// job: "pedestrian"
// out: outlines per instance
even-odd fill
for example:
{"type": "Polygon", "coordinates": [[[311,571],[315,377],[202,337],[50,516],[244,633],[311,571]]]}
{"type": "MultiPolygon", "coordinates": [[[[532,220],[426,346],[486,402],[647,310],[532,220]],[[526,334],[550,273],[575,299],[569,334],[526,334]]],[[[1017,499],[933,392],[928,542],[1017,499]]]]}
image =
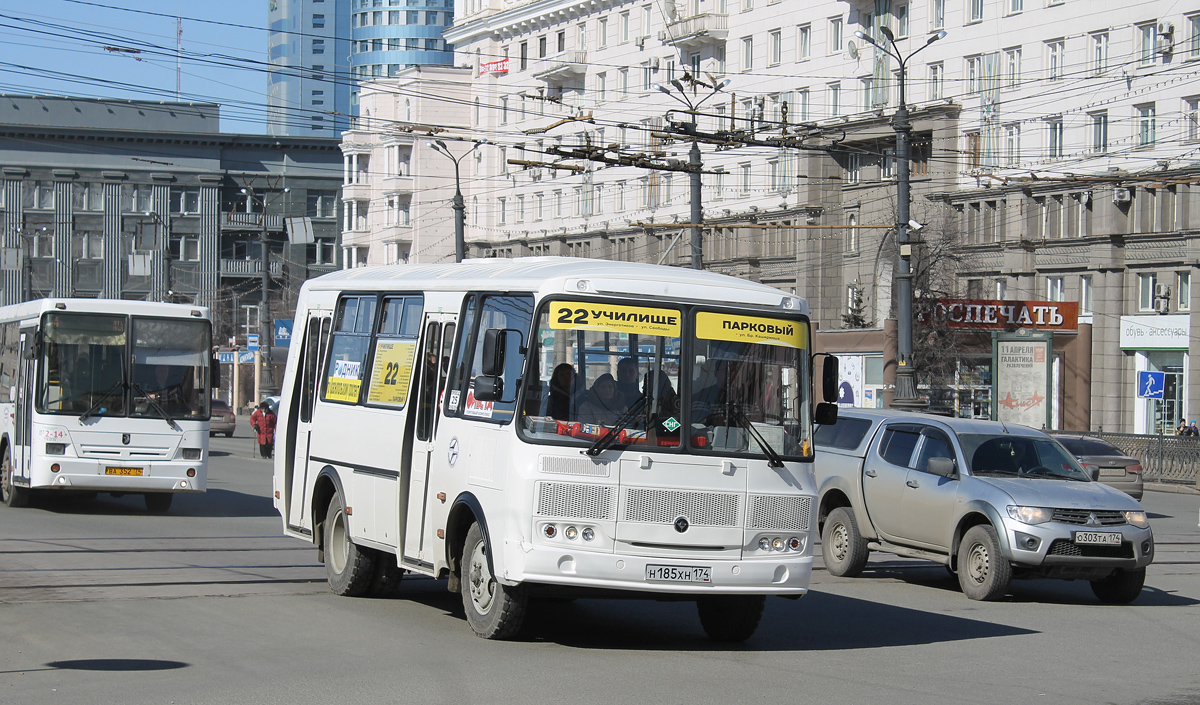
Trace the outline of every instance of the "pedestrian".
{"type": "Polygon", "coordinates": [[[1181,418],[1178,426],[1176,430],[1176,436],[1185,436],[1190,435],[1190,428],[1186,421],[1181,418]]]}
{"type": "Polygon", "coordinates": [[[1195,419],[1190,420],[1190,425],[1189,429],[1190,433],[1187,435],[1194,436],[1200,436],[1200,427],[1198,427],[1195,419]]]}
{"type": "Polygon", "coordinates": [[[253,413],[250,420],[253,429],[255,430],[261,457],[266,458],[272,458],[277,417],[271,410],[268,402],[262,401],[253,413]]]}

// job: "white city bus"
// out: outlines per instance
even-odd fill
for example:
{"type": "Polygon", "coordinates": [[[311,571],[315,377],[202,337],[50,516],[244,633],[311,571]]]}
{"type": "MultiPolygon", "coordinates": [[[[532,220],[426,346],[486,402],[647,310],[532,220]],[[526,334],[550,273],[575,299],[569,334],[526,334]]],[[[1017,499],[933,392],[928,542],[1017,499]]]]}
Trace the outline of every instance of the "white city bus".
{"type": "Polygon", "coordinates": [[[143,494],[149,512],[168,512],[175,492],[205,492],[207,475],[210,384],[212,380],[211,323],[207,307],[138,301],[46,298],[0,308],[0,494],[7,506],[23,506],[33,493],[143,494]]]}
{"type": "MultiPolygon", "coordinates": [[[[404,571],[447,578],[449,590],[461,593],[469,624],[483,638],[507,638],[518,632],[530,597],[625,594],[697,600],[702,624],[715,640],[743,640],[755,632],[766,595],[802,596],[809,588],[815,519],[811,337],[806,301],[770,287],[713,273],[620,262],[550,257],[348,269],[307,281],[300,295],[279,413],[274,491],[287,533],[317,543],[333,591],[341,595],[391,594],[404,571]]],[[[836,406],[821,404],[817,416],[836,415],[836,406]]]]}

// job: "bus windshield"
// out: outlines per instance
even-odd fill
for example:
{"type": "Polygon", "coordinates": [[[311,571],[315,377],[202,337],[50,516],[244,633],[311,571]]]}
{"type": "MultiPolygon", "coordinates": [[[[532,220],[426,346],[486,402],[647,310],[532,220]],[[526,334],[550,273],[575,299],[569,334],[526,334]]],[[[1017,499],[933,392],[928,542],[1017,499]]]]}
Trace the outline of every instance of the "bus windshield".
{"type": "Polygon", "coordinates": [[[38,412],[103,416],[139,416],[181,418],[205,418],[209,415],[207,386],[209,370],[210,331],[208,321],[129,317],[124,315],[53,313],[45,315],[38,412]]]}
{"type": "Polygon", "coordinates": [[[587,444],[593,447],[651,445],[667,451],[688,447],[692,452],[792,458],[811,455],[811,423],[807,410],[808,343],[807,324],[799,320],[702,311],[692,314],[688,330],[684,330],[685,312],[679,308],[603,303],[554,301],[537,316],[522,412],[521,434],[533,442],[587,444]],[[690,357],[682,356],[682,342],[690,337],[690,357]]]}

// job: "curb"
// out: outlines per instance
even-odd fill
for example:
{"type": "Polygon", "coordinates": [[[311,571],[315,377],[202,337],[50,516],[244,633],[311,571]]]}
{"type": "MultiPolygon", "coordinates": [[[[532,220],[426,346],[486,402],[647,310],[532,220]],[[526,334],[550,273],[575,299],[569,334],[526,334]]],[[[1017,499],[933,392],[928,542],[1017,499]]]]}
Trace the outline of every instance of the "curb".
{"type": "Polygon", "coordinates": [[[1192,486],[1176,484],[1144,482],[1143,489],[1147,491],[1151,491],[1182,494],[1191,494],[1195,495],[1200,494],[1200,490],[1192,486]]]}

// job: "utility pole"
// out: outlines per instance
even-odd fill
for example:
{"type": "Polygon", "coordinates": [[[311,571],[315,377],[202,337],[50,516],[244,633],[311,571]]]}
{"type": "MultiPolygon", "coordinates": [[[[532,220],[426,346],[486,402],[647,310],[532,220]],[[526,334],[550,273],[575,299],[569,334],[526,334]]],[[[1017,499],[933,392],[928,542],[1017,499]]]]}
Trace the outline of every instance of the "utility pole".
{"type": "Polygon", "coordinates": [[[896,135],[897,183],[897,218],[896,227],[897,249],[896,275],[897,283],[897,358],[896,389],[892,404],[892,408],[913,409],[923,408],[928,405],[918,398],[916,386],[916,372],[912,364],[913,344],[913,289],[911,265],[912,247],[908,237],[911,196],[910,187],[911,125],[905,98],[906,62],[919,52],[947,35],[944,30],[931,35],[923,45],[906,56],[900,53],[893,34],[887,26],[880,26],[879,31],[888,40],[890,47],[877,43],[875,39],[861,31],[856,31],[855,36],[869,43],[898,61],[899,65],[899,105],[891,123],[896,135]]]}
{"type": "MultiPolygon", "coordinates": [[[[265,359],[269,370],[271,357],[269,342],[273,333],[269,319],[269,249],[267,215],[267,201],[265,196],[259,196],[252,187],[244,187],[239,190],[252,199],[257,199],[261,205],[259,241],[261,254],[260,269],[260,280],[261,294],[258,308],[260,334],[259,343],[260,353],[256,355],[255,374],[255,389],[257,398],[263,365],[259,359],[265,359]]],[[[284,188],[282,192],[286,195],[291,188],[284,188]]],[[[270,374],[267,379],[272,382],[270,374]]]]}
{"type": "Polygon", "coordinates": [[[480,146],[490,143],[486,140],[475,141],[470,149],[462,155],[456,157],[452,154],[443,140],[439,139],[432,142],[427,142],[427,146],[436,152],[449,158],[454,165],[455,193],[453,200],[455,231],[455,263],[461,263],[465,256],[465,205],[461,191],[460,170],[460,162],[480,146]]]}

